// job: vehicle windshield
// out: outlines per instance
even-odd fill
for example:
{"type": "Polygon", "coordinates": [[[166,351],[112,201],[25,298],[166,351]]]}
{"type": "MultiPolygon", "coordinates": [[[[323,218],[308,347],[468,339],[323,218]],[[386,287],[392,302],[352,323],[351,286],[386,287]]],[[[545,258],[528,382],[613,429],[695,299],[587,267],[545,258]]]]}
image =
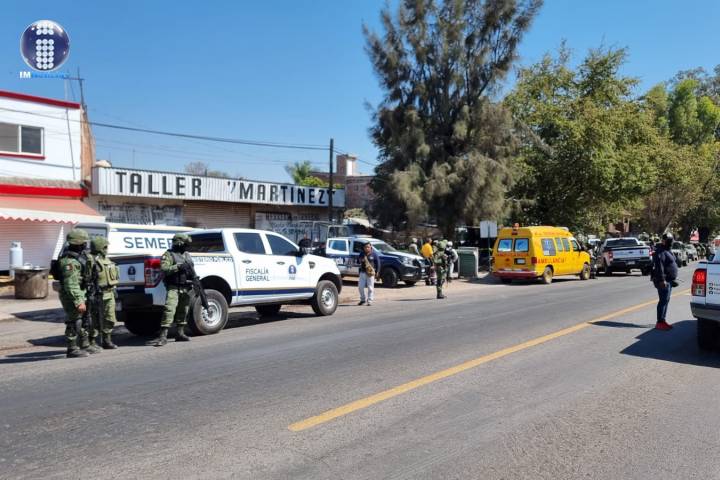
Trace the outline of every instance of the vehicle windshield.
{"type": "Polygon", "coordinates": [[[386,243],[384,242],[371,242],[373,247],[374,248],[383,253],[395,252],[398,251],[386,243]]]}
{"type": "Polygon", "coordinates": [[[606,246],[611,248],[620,247],[630,247],[639,246],[638,240],[634,239],[614,239],[612,240],[608,240],[606,246]]]}

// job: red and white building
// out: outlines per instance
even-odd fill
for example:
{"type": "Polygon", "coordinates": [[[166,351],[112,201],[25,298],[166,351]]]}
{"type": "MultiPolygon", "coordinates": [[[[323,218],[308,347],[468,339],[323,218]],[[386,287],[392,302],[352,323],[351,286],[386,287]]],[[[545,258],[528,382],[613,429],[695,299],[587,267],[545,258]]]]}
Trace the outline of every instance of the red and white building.
{"type": "Polygon", "coordinates": [[[104,217],[82,201],[89,194],[84,182],[89,178],[94,158],[92,138],[82,106],[77,103],[0,90],[0,271],[7,271],[9,267],[9,251],[11,242],[21,241],[24,262],[47,267],[60,250],[67,232],[77,223],[103,221],[104,217]]]}

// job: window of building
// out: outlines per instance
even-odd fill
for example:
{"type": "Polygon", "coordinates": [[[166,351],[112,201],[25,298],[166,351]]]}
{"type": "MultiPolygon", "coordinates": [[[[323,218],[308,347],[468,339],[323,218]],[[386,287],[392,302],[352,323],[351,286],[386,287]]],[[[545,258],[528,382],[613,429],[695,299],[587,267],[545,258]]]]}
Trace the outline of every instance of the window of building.
{"type": "Polygon", "coordinates": [[[221,233],[217,232],[218,233],[204,233],[191,235],[192,242],[187,246],[187,251],[193,253],[209,253],[224,252],[225,248],[223,239],[221,233]]]}
{"type": "Polygon", "coordinates": [[[253,254],[266,254],[265,248],[259,233],[244,232],[234,233],[234,236],[237,247],[241,252],[253,254]]]}
{"type": "Polygon", "coordinates": [[[297,254],[298,250],[294,245],[285,239],[281,237],[276,235],[268,234],[267,237],[273,255],[293,256],[297,254]]]}
{"type": "Polygon", "coordinates": [[[542,245],[543,255],[548,256],[554,256],[556,255],[556,251],[555,244],[552,238],[543,238],[541,241],[542,245]]]}
{"type": "Polygon", "coordinates": [[[11,153],[20,153],[36,155],[43,155],[43,129],[38,127],[34,127],[5,123],[0,123],[0,151],[11,153]]]}

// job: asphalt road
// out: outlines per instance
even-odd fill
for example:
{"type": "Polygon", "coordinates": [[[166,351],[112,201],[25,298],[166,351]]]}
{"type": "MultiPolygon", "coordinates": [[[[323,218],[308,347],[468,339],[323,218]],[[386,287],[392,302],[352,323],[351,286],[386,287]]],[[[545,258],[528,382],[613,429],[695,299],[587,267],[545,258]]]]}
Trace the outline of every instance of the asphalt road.
{"type": "Polygon", "coordinates": [[[698,352],[687,296],[692,268],[681,269],[684,282],[671,302],[669,321],[676,326],[671,332],[653,332],[655,291],[646,277],[621,275],[591,281],[557,280],[551,285],[482,285],[437,302],[428,286],[426,299],[378,301],[373,307],[342,306],[333,317],[319,318],[293,312],[281,320],[263,323],[241,322],[217,335],[159,349],[143,346],[140,341],[126,341],[123,349],[80,360],[51,360],[33,353],[0,360],[0,478],[78,478],[479,479],[639,479],[720,478],[720,354],[698,352]]]}

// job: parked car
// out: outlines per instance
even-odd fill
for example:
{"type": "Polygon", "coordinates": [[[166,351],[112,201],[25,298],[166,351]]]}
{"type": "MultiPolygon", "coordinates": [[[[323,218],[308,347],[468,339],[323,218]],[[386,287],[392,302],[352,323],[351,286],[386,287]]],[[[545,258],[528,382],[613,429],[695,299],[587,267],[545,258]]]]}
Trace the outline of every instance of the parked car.
{"type": "Polygon", "coordinates": [[[682,242],[675,241],[672,245],[671,251],[675,256],[678,266],[687,266],[688,262],[688,255],[684,245],[682,242]]]}
{"type": "Polygon", "coordinates": [[[596,266],[598,271],[605,275],[609,275],[615,272],[624,272],[628,274],[635,269],[639,269],[643,275],[649,275],[652,266],[651,253],[650,247],[644,244],[634,237],[623,237],[621,238],[608,238],[600,245],[599,252],[596,259],[596,266]]]}
{"type": "Polygon", "coordinates": [[[694,245],[690,244],[684,244],[685,250],[687,254],[688,260],[689,261],[695,261],[699,260],[699,254],[697,250],[694,245]]]}
{"type": "Polygon", "coordinates": [[[427,271],[426,263],[422,257],[397,250],[383,241],[375,238],[364,236],[357,236],[353,237],[337,237],[328,239],[324,254],[335,261],[343,277],[359,277],[359,266],[357,262],[357,258],[365,242],[370,242],[372,246],[378,253],[381,265],[380,276],[383,286],[393,288],[401,281],[410,286],[425,278],[427,271]]]}

